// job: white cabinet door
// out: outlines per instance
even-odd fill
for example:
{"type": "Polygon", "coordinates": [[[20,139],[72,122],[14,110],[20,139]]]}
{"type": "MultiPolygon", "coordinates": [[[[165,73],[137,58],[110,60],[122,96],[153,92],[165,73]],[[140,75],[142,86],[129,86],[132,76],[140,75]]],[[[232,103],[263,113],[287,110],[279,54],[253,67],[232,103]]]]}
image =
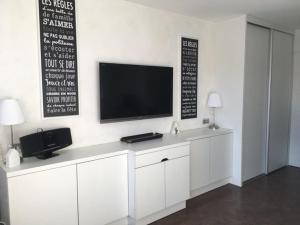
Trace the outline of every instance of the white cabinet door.
{"type": "Polygon", "coordinates": [[[106,224],[115,220],[117,220],[128,215],[128,185],[127,154],[114,157],[78,164],[78,194],[79,216],[79,225],[95,225],[106,224]]]}
{"type": "Polygon", "coordinates": [[[213,182],[227,178],[231,176],[232,174],[232,134],[225,134],[227,135],[223,135],[212,137],[211,140],[211,163],[210,167],[211,173],[211,182],[213,182]]]}
{"type": "Polygon", "coordinates": [[[166,179],[165,177],[166,183],[165,181],[166,189],[166,207],[169,207],[177,203],[183,202],[183,201],[187,200],[190,196],[190,191],[189,182],[190,184],[189,173],[190,169],[189,165],[190,157],[186,156],[184,157],[166,161],[165,164],[165,169],[166,179]]]}
{"type": "Polygon", "coordinates": [[[136,169],[136,175],[135,179],[136,179],[135,193],[136,199],[135,198],[136,215],[136,219],[139,219],[164,209],[165,207],[165,188],[164,163],[159,163],[157,164],[151,165],[143,167],[136,169]]]}
{"type": "Polygon", "coordinates": [[[71,225],[78,225],[77,206],[77,193],[76,170],[76,165],[29,174],[8,179],[9,200],[10,218],[10,225],[52,225],[56,224],[71,225]]]}
{"type": "Polygon", "coordinates": [[[204,138],[206,139],[193,140],[191,143],[191,154],[190,158],[191,166],[191,190],[195,190],[204,186],[208,185],[210,181],[210,138],[204,138]]]}

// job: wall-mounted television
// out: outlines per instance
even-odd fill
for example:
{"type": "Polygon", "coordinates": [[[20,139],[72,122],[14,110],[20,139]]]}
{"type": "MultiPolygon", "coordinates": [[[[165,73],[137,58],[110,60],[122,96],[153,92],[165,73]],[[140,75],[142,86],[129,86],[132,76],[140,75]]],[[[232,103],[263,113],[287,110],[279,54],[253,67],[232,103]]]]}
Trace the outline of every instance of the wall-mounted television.
{"type": "Polygon", "coordinates": [[[102,123],[151,118],[164,117],[173,116],[173,68],[171,67],[135,65],[108,63],[99,63],[100,81],[100,122],[102,123]]]}

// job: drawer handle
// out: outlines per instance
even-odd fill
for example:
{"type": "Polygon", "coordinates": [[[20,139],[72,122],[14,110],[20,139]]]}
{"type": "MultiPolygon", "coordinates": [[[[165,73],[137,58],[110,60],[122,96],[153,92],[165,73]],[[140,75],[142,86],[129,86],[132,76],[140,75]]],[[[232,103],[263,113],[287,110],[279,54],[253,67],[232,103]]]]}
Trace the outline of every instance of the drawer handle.
{"type": "Polygon", "coordinates": [[[168,158],[165,158],[160,161],[162,162],[168,161],[168,158]]]}

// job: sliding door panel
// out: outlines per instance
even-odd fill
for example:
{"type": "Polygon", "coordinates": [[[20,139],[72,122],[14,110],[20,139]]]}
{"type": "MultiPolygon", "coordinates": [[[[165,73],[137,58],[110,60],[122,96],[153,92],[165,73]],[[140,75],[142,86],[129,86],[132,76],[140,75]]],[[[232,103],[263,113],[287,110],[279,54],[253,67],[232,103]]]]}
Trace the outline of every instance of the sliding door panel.
{"type": "Polygon", "coordinates": [[[272,66],[270,98],[269,132],[268,165],[268,171],[271,172],[287,165],[288,163],[289,128],[290,120],[290,103],[292,84],[292,71],[293,49],[293,36],[279,31],[273,31],[272,40],[272,66]]]}
{"type": "Polygon", "coordinates": [[[246,48],[246,57],[245,70],[244,91],[243,130],[243,181],[245,181],[262,174],[266,172],[266,161],[267,139],[267,126],[268,104],[268,88],[269,72],[270,50],[270,30],[256,25],[249,24],[247,25],[246,48]]]}

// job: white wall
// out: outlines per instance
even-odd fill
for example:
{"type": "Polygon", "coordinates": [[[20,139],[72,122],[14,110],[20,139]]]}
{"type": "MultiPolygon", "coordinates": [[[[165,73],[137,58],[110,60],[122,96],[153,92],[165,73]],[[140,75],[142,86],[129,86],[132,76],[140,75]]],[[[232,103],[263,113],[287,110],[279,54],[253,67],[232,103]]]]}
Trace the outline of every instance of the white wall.
{"type": "MultiPolygon", "coordinates": [[[[15,127],[16,133],[16,139],[20,136],[33,132],[40,127],[47,129],[66,126],[71,128],[74,143],[72,148],[80,146],[90,145],[117,140],[122,136],[152,131],[168,132],[172,121],[180,118],[180,35],[199,39],[198,110],[198,118],[179,122],[182,128],[186,129],[202,127],[202,118],[210,116],[206,107],[207,93],[212,90],[218,91],[222,96],[225,107],[217,111],[217,121],[221,126],[234,129],[234,148],[233,183],[241,186],[241,162],[242,114],[246,17],[244,16],[215,24],[197,19],[173,13],[145,7],[121,0],[94,0],[76,1],[78,50],[80,112],[80,116],[46,119],[42,118],[41,109],[40,66],[37,0],[20,1],[0,0],[0,19],[6,23],[0,23],[0,98],[7,97],[13,97],[20,100],[26,117],[26,123],[15,127]],[[99,124],[98,61],[174,66],[174,117],[107,124],[99,124]]],[[[8,129],[0,126],[0,144],[5,148],[9,136],[8,129]]]]}
{"type": "Polygon", "coordinates": [[[290,146],[289,163],[290,165],[300,167],[300,140],[299,136],[300,132],[300,98],[299,100],[300,94],[300,30],[297,30],[295,34],[294,47],[294,75],[293,86],[292,107],[291,127],[290,140],[290,146]]]}
{"type": "MultiPolygon", "coordinates": [[[[199,68],[198,119],[185,120],[181,124],[184,129],[202,127],[202,118],[208,115],[205,105],[207,94],[211,86],[213,71],[211,23],[164,11],[149,8],[120,0],[76,0],[79,76],[80,116],[48,119],[43,119],[41,115],[40,65],[37,0],[16,1],[6,0],[0,0],[0,63],[0,98],[11,97],[19,99],[24,110],[26,118],[26,124],[15,126],[16,138],[23,135],[33,132],[40,127],[46,129],[66,126],[71,127],[74,143],[73,147],[95,144],[117,140],[122,136],[151,131],[168,132],[173,119],[179,118],[180,102],[179,84],[180,72],[180,35],[199,39],[199,68]],[[146,120],[108,124],[99,124],[98,67],[98,61],[174,66],[174,118],[167,118],[146,120]]],[[[0,126],[0,145],[5,146],[8,139],[8,129],[0,126]]],[[[227,76],[223,71],[217,70],[219,76],[227,76]]],[[[230,106],[226,95],[224,95],[225,105],[230,106]]],[[[220,118],[222,122],[227,115],[226,111],[220,118]]],[[[235,82],[241,83],[238,79],[228,85],[232,86],[235,82]]],[[[220,44],[228,44],[222,40],[220,44]]],[[[227,126],[228,122],[221,125],[227,126]]],[[[227,85],[228,81],[221,86],[227,85]]]]}
{"type": "Polygon", "coordinates": [[[224,107],[221,109],[217,110],[216,117],[217,122],[223,127],[234,129],[233,179],[232,182],[237,185],[242,185],[241,174],[242,176],[242,127],[243,105],[244,73],[245,49],[246,27],[246,16],[242,16],[240,17],[215,24],[213,28],[214,52],[215,69],[214,74],[213,88],[221,94],[224,107]]]}

